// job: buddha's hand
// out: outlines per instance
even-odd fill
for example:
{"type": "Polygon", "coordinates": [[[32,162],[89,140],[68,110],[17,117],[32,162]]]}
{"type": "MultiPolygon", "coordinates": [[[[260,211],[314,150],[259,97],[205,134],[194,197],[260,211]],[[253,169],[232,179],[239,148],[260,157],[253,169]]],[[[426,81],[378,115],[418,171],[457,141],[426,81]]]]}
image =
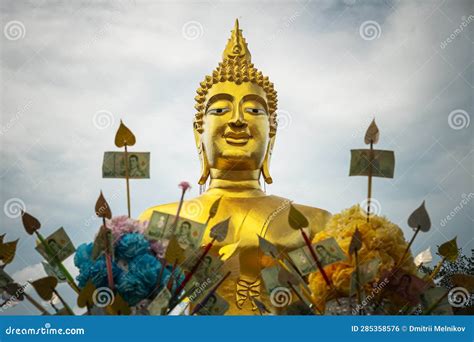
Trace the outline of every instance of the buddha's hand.
{"type": "Polygon", "coordinates": [[[253,299],[260,296],[260,281],[258,278],[255,282],[251,282],[241,279],[239,279],[236,285],[236,302],[238,309],[242,309],[243,305],[249,297],[251,301],[252,305],[252,310],[258,309],[253,299]]]}

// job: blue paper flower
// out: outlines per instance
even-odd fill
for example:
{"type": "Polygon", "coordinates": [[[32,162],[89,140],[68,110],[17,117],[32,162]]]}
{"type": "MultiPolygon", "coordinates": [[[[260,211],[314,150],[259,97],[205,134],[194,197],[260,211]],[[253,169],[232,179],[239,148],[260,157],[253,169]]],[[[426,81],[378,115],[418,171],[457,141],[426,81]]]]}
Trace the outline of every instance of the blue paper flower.
{"type": "MultiPolygon", "coordinates": [[[[101,256],[95,261],[89,270],[89,277],[92,281],[96,287],[103,287],[108,285],[107,269],[106,265],[105,256],[101,256]]],[[[115,262],[112,262],[112,272],[114,280],[119,278],[123,271],[115,262]]]]}
{"type": "Polygon", "coordinates": [[[153,288],[144,284],[144,282],[137,277],[131,272],[121,274],[123,275],[119,277],[116,288],[122,297],[132,306],[136,304],[148,296],[153,289],[153,288]]]}
{"type": "Polygon", "coordinates": [[[131,260],[136,257],[144,254],[148,253],[150,249],[150,245],[143,235],[139,233],[130,233],[122,236],[122,237],[118,242],[116,248],[116,255],[118,259],[122,259],[131,260]]]}
{"type": "Polygon", "coordinates": [[[131,261],[129,263],[129,273],[134,274],[137,278],[143,282],[146,287],[153,289],[157,284],[158,276],[162,267],[160,262],[155,257],[150,254],[146,254],[141,256],[136,257],[131,261]]]}
{"type": "Polygon", "coordinates": [[[84,243],[80,245],[77,248],[74,258],[74,262],[75,266],[82,270],[90,267],[92,262],[91,256],[93,247],[93,243],[84,243]]]}

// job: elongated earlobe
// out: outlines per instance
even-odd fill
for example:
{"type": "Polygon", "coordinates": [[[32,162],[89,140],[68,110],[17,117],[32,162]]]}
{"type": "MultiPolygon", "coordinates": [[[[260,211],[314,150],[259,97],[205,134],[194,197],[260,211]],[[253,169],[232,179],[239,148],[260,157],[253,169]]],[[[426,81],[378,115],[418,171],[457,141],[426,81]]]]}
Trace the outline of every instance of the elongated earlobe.
{"type": "Polygon", "coordinates": [[[207,158],[205,151],[204,146],[201,141],[201,143],[198,151],[201,163],[201,173],[200,178],[198,182],[198,184],[202,185],[206,184],[207,179],[208,179],[210,172],[209,164],[207,158]]]}
{"type": "Polygon", "coordinates": [[[270,177],[270,172],[269,170],[271,157],[273,146],[274,138],[272,138],[268,146],[267,150],[262,166],[261,170],[265,183],[270,184],[274,183],[273,182],[271,175],[270,177]]]}

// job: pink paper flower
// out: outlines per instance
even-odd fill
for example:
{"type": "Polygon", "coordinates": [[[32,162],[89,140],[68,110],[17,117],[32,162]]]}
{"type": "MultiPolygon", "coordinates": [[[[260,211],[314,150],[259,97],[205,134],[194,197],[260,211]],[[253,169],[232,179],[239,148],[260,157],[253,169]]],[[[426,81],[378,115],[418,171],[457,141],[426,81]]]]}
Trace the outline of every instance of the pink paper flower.
{"type": "Polygon", "coordinates": [[[150,241],[150,246],[153,252],[155,253],[156,257],[161,258],[161,259],[165,257],[166,250],[168,242],[162,241],[152,240],[154,241],[150,241]]]}
{"type": "Polygon", "coordinates": [[[191,188],[191,186],[189,182],[183,181],[181,182],[180,182],[178,186],[185,192],[186,191],[191,188]]]}
{"type": "Polygon", "coordinates": [[[106,227],[112,230],[113,241],[118,241],[122,235],[129,233],[137,232],[138,233],[143,234],[147,226],[147,221],[141,221],[132,219],[125,215],[121,216],[116,216],[109,220],[106,220],[106,227]]]}

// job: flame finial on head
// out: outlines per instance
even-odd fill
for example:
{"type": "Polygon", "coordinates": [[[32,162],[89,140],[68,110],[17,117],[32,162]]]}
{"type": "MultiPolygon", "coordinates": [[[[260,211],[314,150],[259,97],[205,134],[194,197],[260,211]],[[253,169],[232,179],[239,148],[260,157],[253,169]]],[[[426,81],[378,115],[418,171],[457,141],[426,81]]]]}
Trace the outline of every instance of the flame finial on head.
{"type": "Polygon", "coordinates": [[[277,123],[276,119],[277,101],[277,93],[274,88],[273,83],[270,82],[268,77],[263,75],[262,72],[258,71],[251,62],[251,55],[249,51],[245,40],[240,29],[238,20],[236,20],[234,28],[228,41],[223,53],[223,59],[214,71],[203,80],[197,90],[196,103],[195,107],[197,111],[194,121],[194,128],[198,134],[203,133],[203,117],[205,113],[206,96],[210,88],[215,84],[221,82],[232,82],[238,85],[244,82],[250,82],[256,84],[262,88],[266,94],[270,126],[270,135],[273,136],[276,134],[277,123]]]}

